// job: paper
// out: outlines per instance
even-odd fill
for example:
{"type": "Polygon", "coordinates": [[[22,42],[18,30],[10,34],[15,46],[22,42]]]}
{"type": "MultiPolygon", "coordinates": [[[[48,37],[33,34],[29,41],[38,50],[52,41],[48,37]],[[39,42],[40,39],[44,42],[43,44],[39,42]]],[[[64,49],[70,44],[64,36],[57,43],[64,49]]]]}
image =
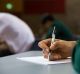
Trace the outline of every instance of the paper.
{"type": "Polygon", "coordinates": [[[36,56],[32,57],[26,57],[16,58],[22,61],[29,62],[37,64],[47,65],[52,64],[56,64],[67,63],[71,62],[71,59],[70,58],[62,60],[54,61],[50,61],[47,59],[46,59],[42,56],[36,56]]]}

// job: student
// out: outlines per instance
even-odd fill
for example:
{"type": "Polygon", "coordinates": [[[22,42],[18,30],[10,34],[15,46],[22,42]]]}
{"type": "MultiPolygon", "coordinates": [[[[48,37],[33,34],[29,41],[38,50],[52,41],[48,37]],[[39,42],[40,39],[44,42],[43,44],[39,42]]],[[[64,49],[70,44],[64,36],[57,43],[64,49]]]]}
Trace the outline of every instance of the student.
{"type": "Polygon", "coordinates": [[[58,40],[60,39],[55,40],[55,41],[50,47],[51,41],[51,39],[48,39],[40,41],[38,45],[39,45],[39,47],[43,49],[43,54],[45,58],[48,58],[48,55],[50,50],[54,52],[51,54],[51,58],[49,59],[53,60],[57,60],[64,59],[68,57],[72,56],[72,63],[75,70],[79,73],[80,73],[80,40],[76,41],[72,41],[58,40]]]}
{"type": "Polygon", "coordinates": [[[32,45],[34,43],[35,39],[34,35],[32,31],[28,25],[28,24],[23,21],[17,17],[11,14],[7,13],[0,13],[0,39],[4,40],[9,47],[9,51],[13,53],[18,53],[26,51],[28,51],[32,45]]]}
{"type": "Polygon", "coordinates": [[[78,37],[72,34],[72,33],[66,25],[60,21],[56,19],[51,15],[47,14],[49,15],[44,16],[42,20],[42,25],[44,25],[46,30],[47,28],[48,30],[48,31],[45,36],[44,38],[46,39],[47,38],[51,38],[53,29],[55,25],[55,29],[56,39],[69,40],[77,40],[78,38],[78,37]]]}

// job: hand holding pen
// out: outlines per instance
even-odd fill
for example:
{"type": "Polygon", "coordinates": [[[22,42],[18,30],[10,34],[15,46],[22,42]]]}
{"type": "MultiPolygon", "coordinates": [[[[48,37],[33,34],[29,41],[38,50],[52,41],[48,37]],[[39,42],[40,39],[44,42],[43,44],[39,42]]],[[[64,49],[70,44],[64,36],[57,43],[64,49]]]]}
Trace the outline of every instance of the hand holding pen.
{"type": "MultiPolygon", "coordinates": [[[[72,55],[72,51],[75,45],[76,45],[76,41],[67,41],[59,39],[55,39],[55,36],[56,35],[52,35],[52,38],[46,39],[39,42],[38,45],[42,50],[44,58],[49,59],[51,61],[58,60],[65,59],[71,56],[72,55]],[[54,39],[52,39],[53,37],[54,39]],[[54,41],[55,41],[55,42],[54,43],[54,41]]],[[[54,34],[54,30],[55,31],[54,29],[52,34],[54,34]]]]}

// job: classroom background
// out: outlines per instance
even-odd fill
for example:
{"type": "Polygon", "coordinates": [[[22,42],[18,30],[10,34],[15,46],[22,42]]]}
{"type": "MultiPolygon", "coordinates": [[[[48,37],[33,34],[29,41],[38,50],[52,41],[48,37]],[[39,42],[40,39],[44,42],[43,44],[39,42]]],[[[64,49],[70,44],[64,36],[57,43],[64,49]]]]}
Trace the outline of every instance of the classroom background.
{"type": "Polygon", "coordinates": [[[0,0],[0,12],[8,12],[13,14],[19,17],[23,20],[28,23],[29,27],[30,26],[34,33],[36,37],[41,37],[40,31],[43,29],[44,29],[40,23],[41,23],[41,17],[43,14],[47,14],[48,13],[54,15],[54,17],[58,19],[59,20],[63,21],[65,25],[69,25],[68,26],[71,30],[72,32],[76,34],[80,34],[80,0],[0,0]]]}

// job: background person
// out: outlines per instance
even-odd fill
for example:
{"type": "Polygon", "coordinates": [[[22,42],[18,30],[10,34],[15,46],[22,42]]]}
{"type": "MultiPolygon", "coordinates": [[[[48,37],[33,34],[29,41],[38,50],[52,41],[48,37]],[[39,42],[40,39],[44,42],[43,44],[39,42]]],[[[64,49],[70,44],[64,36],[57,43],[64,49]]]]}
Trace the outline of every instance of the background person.
{"type": "Polygon", "coordinates": [[[42,25],[46,27],[44,28],[48,31],[45,32],[44,38],[46,39],[47,38],[51,38],[52,37],[52,33],[55,25],[55,33],[56,39],[68,40],[68,41],[72,40],[76,40],[80,38],[80,37],[77,36],[73,34],[67,26],[62,22],[54,18],[52,15],[48,14],[44,16],[43,15],[42,21],[42,25]]]}
{"type": "Polygon", "coordinates": [[[32,44],[35,42],[35,38],[33,33],[29,26],[27,26],[29,25],[17,17],[11,14],[7,13],[0,13],[0,39],[1,39],[6,42],[6,43],[9,48],[8,50],[12,53],[18,53],[22,52],[27,51],[31,48],[32,44]]]}

